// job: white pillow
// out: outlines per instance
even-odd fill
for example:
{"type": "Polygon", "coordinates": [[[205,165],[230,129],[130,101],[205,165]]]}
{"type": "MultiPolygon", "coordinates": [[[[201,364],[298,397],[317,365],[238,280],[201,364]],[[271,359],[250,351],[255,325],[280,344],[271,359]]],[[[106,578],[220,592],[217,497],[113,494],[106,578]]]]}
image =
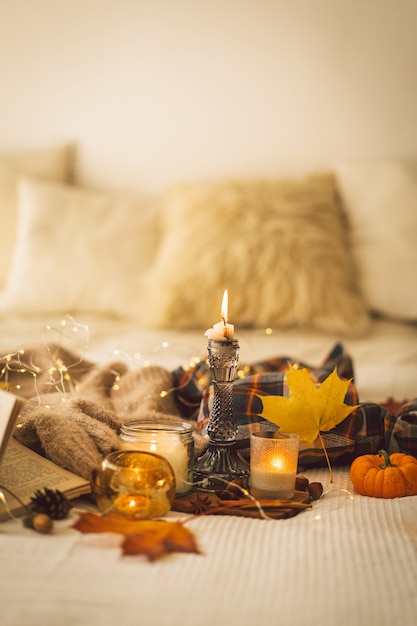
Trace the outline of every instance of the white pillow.
{"type": "Polygon", "coordinates": [[[120,315],[136,314],[140,310],[143,296],[141,285],[142,276],[152,259],[157,239],[157,226],[151,204],[127,195],[90,191],[76,187],[49,183],[37,180],[26,179],[20,182],[19,193],[19,226],[17,243],[7,286],[1,302],[2,311],[16,311],[21,313],[46,312],[77,312],[81,311],[120,315]]]}
{"type": "Polygon", "coordinates": [[[17,219],[17,183],[20,175],[37,176],[59,182],[69,182],[72,172],[73,151],[71,146],[64,145],[37,150],[0,155],[0,214],[1,218],[0,237],[0,291],[4,288],[10,267],[12,255],[16,239],[17,219]]]}
{"type": "Polygon", "coordinates": [[[351,219],[353,250],[359,264],[362,291],[372,310],[385,316],[406,320],[417,320],[417,164],[407,163],[396,160],[369,160],[345,162],[339,164],[336,169],[341,194],[351,219]]]}
{"type": "Polygon", "coordinates": [[[161,327],[207,329],[219,320],[222,295],[225,288],[229,290],[229,319],[237,328],[294,327],[313,328],[346,336],[362,334],[367,330],[369,318],[356,283],[355,264],[350,253],[345,217],[337,198],[333,177],[329,175],[318,175],[299,180],[226,181],[217,183],[193,183],[176,186],[168,192],[164,201],[164,234],[156,259],[148,278],[146,313],[150,315],[146,324],[161,327]]]}

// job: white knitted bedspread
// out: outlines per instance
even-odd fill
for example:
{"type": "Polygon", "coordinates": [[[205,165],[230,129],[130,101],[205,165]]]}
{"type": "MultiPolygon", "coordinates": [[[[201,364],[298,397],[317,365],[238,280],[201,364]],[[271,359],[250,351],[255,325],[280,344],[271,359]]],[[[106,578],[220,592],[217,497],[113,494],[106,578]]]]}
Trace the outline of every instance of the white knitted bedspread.
{"type": "Polygon", "coordinates": [[[308,511],[288,520],[270,521],[221,516],[202,516],[189,524],[197,539],[202,554],[172,554],[152,564],[140,556],[121,557],[117,535],[81,535],[61,522],[53,536],[39,535],[23,527],[18,520],[0,524],[0,625],[8,626],[89,626],[93,624],[127,626],[243,626],[363,626],[371,624],[413,626],[417,623],[417,497],[386,500],[349,495],[351,487],[346,470],[340,469],[335,472],[335,482],[330,487],[326,470],[307,472],[309,479],[323,482],[327,496],[308,511]]]}

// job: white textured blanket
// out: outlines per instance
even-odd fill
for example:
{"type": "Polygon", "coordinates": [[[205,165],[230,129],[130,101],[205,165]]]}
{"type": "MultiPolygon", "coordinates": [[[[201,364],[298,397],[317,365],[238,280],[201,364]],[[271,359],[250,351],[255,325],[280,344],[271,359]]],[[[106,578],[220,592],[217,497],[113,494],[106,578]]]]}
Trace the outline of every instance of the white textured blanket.
{"type": "MultiPolygon", "coordinates": [[[[219,623],[230,626],[370,626],[415,625],[417,613],[417,497],[383,500],[349,495],[352,491],[347,468],[334,468],[335,482],[331,492],[327,469],[309,470],[306,474],[310,480],[322,482],[329,494],[312,509],[287,520],[271,521],[222,516],[202,516],[189,523],[203,552],[199,555],[174,553],[153,564],[141,557],[122,557],[117,535],[81,535],[69,529],[67,522],[58,522],[54,536],[41,536],[13,521],[0,524],[0,625],[5,626],[112,626],[116,623],[125,626],[212,626],[219,623]]],[[[417,377],[417,329],[381,321],[367,339],[350,342],[345,346],[355,362],[356,381],[362,400],[380,401],[393,394],[397,399],[414,396],[417,377]]],[[[83,350],[92,361],[106,362],[125,357],[138,366],[146,361],[172,369],[194,357],[204,357],[206,343],[202,334],[142,333],[132,325],[90,319],[90,339],[71,343],[72,349],[83,350]]],[[[267,335],[255,333],[240,336],[242,361],[252,362],[278,354],[320,363],[335,339],[291,333],[267,335]]],[[[39,340],[43,326],[42,320],[9,320],[3,327],[3,341],[15,346],[39,340]]]]}
{"type": "Polygon", "coordinates": [[[397,622],[405,626],[414,626],[417,613],[417,497],[385,500],[348,495],[351,488],[347,471],[339,468],[335,472],[335,483],[330,487],[326,470],[308,472],[309,479],[322,481],[328,494],[323,500],[314,504],[313,509],[288,520],[270,521],[228,517],[205,516],[196,519],[188,525],[197,538],[202,554],[172,554],[153,564],[142,557],[121,557],[118,537],[114,535],[81,535],[62,524],[54,536],[40,536],[21,526],[19,522],[8,522],[0,526],[0,593],[3,600],[1,611],[1,626],[89,626],[93,623],[109,626],[116,623],[125,626],[212,626],[216,624],[269,626],[274,623],[283,626],[391,626],[397,622]]]}

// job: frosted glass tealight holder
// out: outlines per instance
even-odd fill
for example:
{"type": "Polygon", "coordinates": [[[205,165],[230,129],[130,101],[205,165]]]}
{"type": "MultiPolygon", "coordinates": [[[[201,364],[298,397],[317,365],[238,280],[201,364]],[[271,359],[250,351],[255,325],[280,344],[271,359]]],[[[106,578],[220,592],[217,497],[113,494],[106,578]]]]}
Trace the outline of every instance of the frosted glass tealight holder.
{"type": "Polygon", "coordinates": [[[260,431],[251,434],[250,439],[250,491],[253,496],[260,499],[290,499],[294,496],[299,450],[299,438],[298,434],[267,431],[260,431]]]}

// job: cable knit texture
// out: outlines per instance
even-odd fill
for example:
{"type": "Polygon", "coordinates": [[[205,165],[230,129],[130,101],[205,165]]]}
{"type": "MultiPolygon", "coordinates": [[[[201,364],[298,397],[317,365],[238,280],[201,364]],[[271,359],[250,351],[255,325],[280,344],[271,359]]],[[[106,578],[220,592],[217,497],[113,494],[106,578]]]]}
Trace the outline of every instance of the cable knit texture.
{"type": "MultiPolygon", "coordinates": [[[[21,356],[17,356],[7,362],[9,388],[25,399],[15,433],[16,439],[63,467],[88,479],[100,463],[104,455],[119,448],[118,431],[125,420],[155,417],[182,418],[173,393],[172,374],[163,367],[152,366],[130,371],[122,361],[99,365],[84,360],[74,353],[54,345],[40,345],[27,348],[21,356]],[[51,375],[51,362],[64,364],[68,375],[57,377],[56,372],[51,375]]],[[[206,439],[194,432],[196,454],[200,454],[206,446],[206,439]]],[[[5,366],[5,358],[0,363],[5,366]]]]}

